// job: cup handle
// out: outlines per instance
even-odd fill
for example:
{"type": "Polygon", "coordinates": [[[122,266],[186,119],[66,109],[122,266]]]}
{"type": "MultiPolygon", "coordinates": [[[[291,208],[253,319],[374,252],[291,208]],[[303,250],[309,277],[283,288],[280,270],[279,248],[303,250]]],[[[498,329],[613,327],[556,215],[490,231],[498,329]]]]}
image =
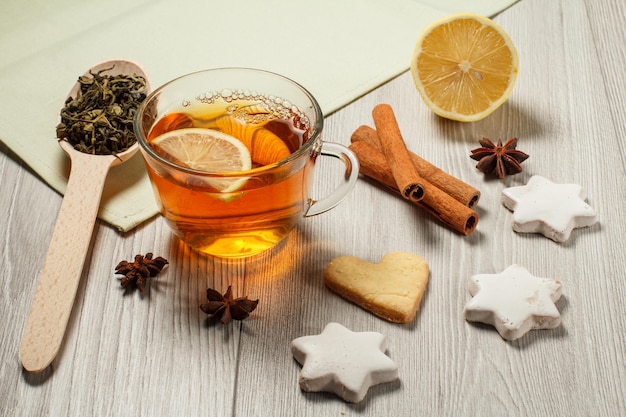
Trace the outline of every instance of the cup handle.
{"type": "Polygon", "coordinates": [[[309,217],[317,215],[327,211],[339,204],[348,194],[353,188],[358,178],[359,172],[359,161],[355,154],[349,149],[343,145],[337,143],[327,142],[323,142],[320,151],[320,155],[333,157],[342,161],[345,166],[345,181],[341,184],[329,195],[319,200],[309,199],[310,205],[303,217],[309,217]]]}

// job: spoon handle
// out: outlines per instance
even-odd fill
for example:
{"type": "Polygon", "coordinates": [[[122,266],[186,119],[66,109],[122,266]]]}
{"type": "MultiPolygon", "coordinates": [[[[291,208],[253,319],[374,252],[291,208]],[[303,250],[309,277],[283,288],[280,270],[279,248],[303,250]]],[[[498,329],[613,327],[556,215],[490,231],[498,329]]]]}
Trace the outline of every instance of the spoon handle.
{"type": "Polygon", "coordinates": [[[69,180],[39,279],[33,302],[25,328],[20,349],[22,366],[28,371],[39,372],[45,369],[54,359],[61,346],[83,269],[85,257],[89,249],[94,225],[108,169],[115,160],[114,156],[95,156],[84,154],[73,158],[69,180]]]}

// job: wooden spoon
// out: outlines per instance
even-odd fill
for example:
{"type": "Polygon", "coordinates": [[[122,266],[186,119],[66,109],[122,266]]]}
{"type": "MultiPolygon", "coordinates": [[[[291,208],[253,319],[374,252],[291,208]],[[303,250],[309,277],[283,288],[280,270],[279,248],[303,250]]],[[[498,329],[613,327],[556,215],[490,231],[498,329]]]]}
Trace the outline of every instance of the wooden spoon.
{"type": "MultiPolygon", "coordinates": [[[[60,348],[71,312],[82,272],[86,255],[88,251],[106,177],[110,167],[117,165],[129,159],[138,149],[137,142],[125,151],[116,155],[92,155],[75,150],[69,142],[62,140],[59,145],[71,159],[71,171],[67,186],[38,283],[33,302],[23,335],[20,351],[22,366],[29,372],[39,372],[45,369],[55,358],[60,348]]],[[[103,73],[108,75],[125,74],[134,74],[142,76],[148,81],[144,71],[137,65],[131,62],[120,60],[102,62],[89,70],[95,73],[104,69],[113,68],[103,73]]],[[[78,81],[67,96],[75,97],[80,85],[78,81]]]]}

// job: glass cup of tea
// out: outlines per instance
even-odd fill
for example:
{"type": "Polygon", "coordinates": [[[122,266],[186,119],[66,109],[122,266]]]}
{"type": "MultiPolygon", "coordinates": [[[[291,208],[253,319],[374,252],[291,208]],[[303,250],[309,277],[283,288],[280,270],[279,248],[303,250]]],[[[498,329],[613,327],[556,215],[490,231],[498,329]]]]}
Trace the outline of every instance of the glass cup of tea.
{"type": "Polygon", "coordinates": [[[218,257],[237,258],[254,255],[272,248],[290,233],[302,218],[317,215],[334,207],[343,200],[355,185],[359,169],[358,159],[346,146],[322,140],[323,116],[318,103],[306,89],[292,80],[271,72],[244,68],[220,68],[191,73],[168,82],[150,94],[138,110],[134,122],[134,128],[162,214],[176,236],[197,251],[218,257]],[[319,200],[313,200],[310,196],[316,159],[319,155],[337,158],[346,165],[335,189],[319,200]]]}

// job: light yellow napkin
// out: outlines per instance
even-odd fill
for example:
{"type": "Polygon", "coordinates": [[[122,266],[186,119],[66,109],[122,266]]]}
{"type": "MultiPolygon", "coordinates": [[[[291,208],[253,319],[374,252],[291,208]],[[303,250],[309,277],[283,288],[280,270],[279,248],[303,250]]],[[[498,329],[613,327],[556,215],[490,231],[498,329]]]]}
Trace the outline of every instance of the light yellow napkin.
{"type": "MultiPolygon", "coordinates": [[[[317,98],[325,114],[331,113],[407,69],[419,33],[429,23],[454,12],[471,11],[491,17],[517,0],[263,0],[217,1],[195,0],[109,0],[105,2],[77,0],[3,0],[0,11],[0,139],[53,188],[63,194],[69,172],[69,160],[55,141],[55,127],[66,95],[78,76],[91,66],[106,59],[123,58],[138,62],[148,73],[153,88],[183,74],[212,67],[241,66],[270,70],[291,78],[303,85],[317,98]]],[[[109,171],[98,217],[126,232],[156,214],[158,210],[141,157],[139,153],[128,162],[109,171]]]]}

